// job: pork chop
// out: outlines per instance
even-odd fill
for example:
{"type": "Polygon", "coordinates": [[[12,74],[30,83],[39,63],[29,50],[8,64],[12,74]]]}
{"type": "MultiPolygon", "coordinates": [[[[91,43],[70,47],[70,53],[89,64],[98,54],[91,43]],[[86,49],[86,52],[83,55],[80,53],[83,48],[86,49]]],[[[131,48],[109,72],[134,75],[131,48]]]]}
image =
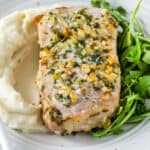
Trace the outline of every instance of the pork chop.
{"type": "Polygon", "coordinates": [[[41,48],[40,52],[39,67],[36,83],[39,90],[42,107],[43,119],[45,124],[49,130],[57,134],[65,133],[69,133],[81,131],[87,132],[96,127],[104,127],[110,124],[110,119],[115,112],[119,103],[120,83],[120,69],[116,49],[117,29],[118,25],[112,16],[104,9],[81,7],[62,7],[51,10],[45,14],[42,17],[38,24],[39,42],[41,48]]]}

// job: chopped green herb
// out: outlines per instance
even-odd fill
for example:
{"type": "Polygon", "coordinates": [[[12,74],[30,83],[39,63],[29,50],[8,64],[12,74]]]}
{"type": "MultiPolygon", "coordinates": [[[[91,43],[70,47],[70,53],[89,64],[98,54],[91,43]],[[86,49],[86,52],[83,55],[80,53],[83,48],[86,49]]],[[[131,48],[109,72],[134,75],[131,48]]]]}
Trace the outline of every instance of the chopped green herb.
{"type": "Polygon", "coordinates": [[[101,63],[101,56],[100,52],[95,52],[92,56],[91,58],[93,62],[97,63],[95,64],[97,65],[101,63]]]}
{"type": "Polygon", "coordinates": [[[93,85],[94,90],[96,90],[96,91],[100,90],[100,87],[95,85],[93,85]]]}
{"type": "Polygon", "coordinates": [[[70,86],[72,84],[71,80],[65,80],[64,83],[65,81],[65,85],[70,86]]]}
{"type": "Polygon", "coordinates": [[[115,9],[123,16],[126,16],[127,15],[127,11],[122,7],[120,6],[115,9]]]}
{"type": "Polygon", "coordinates": [[[53,68],[47,73],[50,74],[54,74],[55,73],[55,69],[53,68]]]}
{"type": "Polygon", "coordinates": [[[63,123],[62,122],[62,116],[61,112],[57,109],[55,108],[54,110],[49,112],[49,116],[51,117],[52,121],[55,121],[59,124],[63,123]]]}
{"type": "Polygon", "coordinates": [[[56,95],[56,99],[61,102],[62,102],[62,104],[68,107],[71,105],[71,100],[69,95],[65,96],[67,95],[57,94],[56,95]]]}

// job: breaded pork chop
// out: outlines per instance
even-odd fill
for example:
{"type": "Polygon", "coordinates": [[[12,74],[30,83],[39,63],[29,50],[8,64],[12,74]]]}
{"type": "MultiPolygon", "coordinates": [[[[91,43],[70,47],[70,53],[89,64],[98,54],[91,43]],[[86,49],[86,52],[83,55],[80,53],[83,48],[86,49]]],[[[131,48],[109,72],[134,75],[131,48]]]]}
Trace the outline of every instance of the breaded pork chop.
{"type": "Polygon", "coordinates": [[[43,119],[45,124],[49,130],[57,134],[64,133],[68,133],[82,131],[87,132],[96,127],[102,127],[106,126],[110,123],[110,119],[113,115],[119,103],[120,83],[120,71],[118,59],[116,51],[117,24],[111,15],[107,11],[103,9],[79,7],[62,7],[51,10],[43,16],[38,24],[39,42],[41,48],[40,53],[39,68],[36,82],[39,90],[43,114],[43,119]]]}

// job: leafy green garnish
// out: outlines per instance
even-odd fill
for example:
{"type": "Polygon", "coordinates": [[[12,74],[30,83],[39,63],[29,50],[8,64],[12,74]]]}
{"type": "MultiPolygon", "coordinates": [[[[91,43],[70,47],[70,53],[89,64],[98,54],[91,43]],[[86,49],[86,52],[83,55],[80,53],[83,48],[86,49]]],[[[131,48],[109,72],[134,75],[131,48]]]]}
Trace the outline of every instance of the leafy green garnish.
{"type": "Polygon", "coordinates": [[[148,63],[146,64],[150,64],[150,50],[145,50],[145,52],[143,58],[142,57],[143,62],[148,63]]]}
{"type": "Polygon", "coordinates": [[[150,110],[147,110],[145,103],[145,99],[150,98],[150,38],[146,36],[139,20],[136,16],[138,12],[142,2],[142,0],[140,0],[132,14],[130,20],[126,19],[125,17],[127,13],[125,9],[121,7],[114,8],[105,0],[92,0],[92,5],[95,7],[101,7],[107,9],[117,21],[119,25],[123,30],[119,32],[118,39],[118,47],[117,49],[119,57],[121,69],[121,85],[120,104],[115,116],[112,119],[112,124],[102,129],[94,129],[91,134],[96,137],[100,137],[112,134],[117,134],[123,131],[123,125],[130,123],[136,123],[141,121],[147,117],[150,117],[150,110]]]}
{"type": "Polygon", "coordinates": [[[107,9],[111,7],[110,6],[109,2],[108,2],[104,0],[92,0],[92,4],[94,7],[98,7],[107,8],[107,9]]]}
{"type": "Polygon", "coordinates": [[[150,97],[150,75],[146,75],[148,76],[143,76],[139,78],[139,81],[137,85],[137,91],[144,97],[150,97]]]}
{"type": "Polygon", "coordinates": [[[117,10],[122,16],[126,16],[127,14],[126,10],[122,7],[120,6],[116,8],[116,12],[117,10]]]}

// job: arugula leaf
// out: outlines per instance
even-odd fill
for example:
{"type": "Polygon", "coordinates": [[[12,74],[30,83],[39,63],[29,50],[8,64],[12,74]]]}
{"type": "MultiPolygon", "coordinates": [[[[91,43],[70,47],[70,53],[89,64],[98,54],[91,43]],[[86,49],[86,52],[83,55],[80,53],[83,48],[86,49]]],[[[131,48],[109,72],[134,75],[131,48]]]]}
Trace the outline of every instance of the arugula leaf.
{"type": "Polygon", "coordinates": [[[139,81],[136,87],[137,92],[138,92],[144,97],[149,97],[150,99],[150,75],[148,75],[146,76],[141,77],[140,76],[139,81]]]}
{"type": "Polygon", "coordinates": [[[150,66],[144,62],[142,61],[141,60],[138,64],[138,67],[141,72],[146,72],[150,70],[150,66]]]}
{"type": "Polygon", "coordinates": [[[93,7],[101,7],[101,1],[99,0],[92,0],[91,2],[93,7]]]}
{"type": "Polygon", "coordinates": [[[126,16],[127,15],[127,11],[121,6],[118,6],[115,10],[119,12],[122,16],[126,16]]]}
{"type": "Polygon", "coordinates": [[[128,48],[128,53],[129,53],[127,57],[128,62],[136,62],[137,61],[136,57],[137,53],[137,49],[136,46],[133,46],[128,48]]]}
{"type": "Polygon", "coordinates": [[[135,78],[137,78],[141,76],[142,74],[142,72],[138,70],[131,70],[129,73],[130,77],[135,78]]]}
{"type": "Polygon", "coordinates": [[[145,51],[144,55],[142,59],[146,64],[150,64],[150,50],[145,50],[145,51]]]}
{"type": "Polygon", "coordinates": [[[136,116],[131,117],[127,122],[128,123],[138,123],[143,120],[147,117],[150,117],[150,112],[149,112],[147,113],[146,113],[136,116]]]}
{"type": "Polygon", "coordinates": [[[102,7],[106,9],[109,9],[110,7],[110,5],[107,1],[103,0],[92,0],[92,5],[95,7],[102,7]]]}

